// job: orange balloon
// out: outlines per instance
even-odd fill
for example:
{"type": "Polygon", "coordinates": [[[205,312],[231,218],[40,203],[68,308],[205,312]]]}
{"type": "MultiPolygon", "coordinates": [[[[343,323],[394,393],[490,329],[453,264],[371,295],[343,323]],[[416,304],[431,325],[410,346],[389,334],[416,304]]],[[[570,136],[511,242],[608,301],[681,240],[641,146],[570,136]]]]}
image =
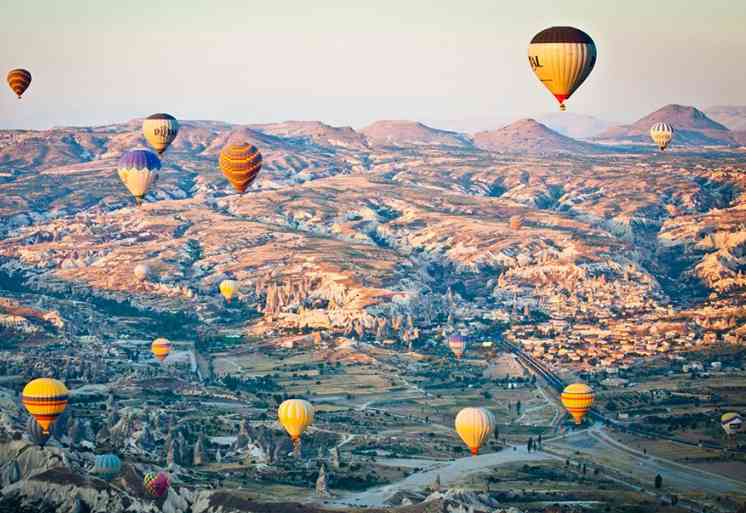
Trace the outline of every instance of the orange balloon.
{"type": "Polygon", "coordinates": [[[244,193],[246,190],[256,178],[262,166],[262,155],[256,147],[247,142],[233,144],[228,144],[221,150],[219,158],[219,165],[222,172],[237,192],[244,193]]]}
{"type": "Polygon", "coordinates": [[[22,69],[12,69],[7,76],[7,81],[10,87],[18,97],[18,99],[21,99],[22,95],[29,86],[32,80],[31,74],[28,70],[22,69]]]}

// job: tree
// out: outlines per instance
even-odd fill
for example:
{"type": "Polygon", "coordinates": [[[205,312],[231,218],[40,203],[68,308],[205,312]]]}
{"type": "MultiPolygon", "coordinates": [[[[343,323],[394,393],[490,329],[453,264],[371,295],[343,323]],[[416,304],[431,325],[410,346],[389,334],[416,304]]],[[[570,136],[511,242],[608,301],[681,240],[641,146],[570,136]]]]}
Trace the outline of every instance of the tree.
{"type": "Polygon", "coordinates": [[[499,430],[498,426],[495,426],[494,431],[494,437],[496,441],[499,441],[499,430]]]}
{"type": "Polygon", "coordinates": [[[655,478],[654,485],[656,489],[661,489],[662,485],[663,478],[662,477],[660,474],[657,474],[655,478]]]}
{"type": "Polygon", "coordinates": [[[521,415],[521,402],[519,399],[516,404],[516,411],[517,415],[521,415]]]}
{"type": "Polygon", "coordinates": [[[534,442],[532,437],[528,438],[527,447],[528,452],[530,452],[532,451],[534,442]]]}

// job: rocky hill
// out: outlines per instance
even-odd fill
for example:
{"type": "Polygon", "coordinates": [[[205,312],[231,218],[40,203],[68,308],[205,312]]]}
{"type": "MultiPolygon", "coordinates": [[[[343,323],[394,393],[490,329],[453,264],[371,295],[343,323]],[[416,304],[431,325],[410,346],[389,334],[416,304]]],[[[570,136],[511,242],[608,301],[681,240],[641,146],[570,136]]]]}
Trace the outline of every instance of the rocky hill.
{"type": "Polygon", "coordinates": [[[372,145],[381,146],[401,147],[414,146],[418,147],[437,146],[446,146],[466,148],[473,147],[467,135],[449,131],[436,129],[418,122],[410,121],[392,120],[394,121],[378,121],[360,130],[372,145]]]}
{"type": "Polygon", "coordinates": [[[709,118],[706,114],[694,107],[671,104],[663,107],[630,125],[617,126],[609,129],[595,137],[596,140],[611,143],[650,143],[649,129],[656,123],[664,122],[673,126],[675,130],[672,145],[705,146],[735,146],[740,144],[739,136],[735,135],[723,125],[709,118]]]}
{"type": "Polygon", "coordinates": [[[579,141],[560,134],[533,119],[524,119],[515,122],[505,127],[496,130],[481,132],[474,135],[474,142],[477,147],[490,151],[519,154],[568,153],[583,154],[603,151],[602,147],[588,143],[579,141]]]}
{"type": "Polygon", "coordinates": [[[746,131],[746,106],[715,106],[704,110],[705,114],[712,119],[720,123],[733,131],[746,131]]]}
{"type": "Polygon", "coordinates": [[[537,121],[558,133],[576,139],[589,139],[602,133],[609,128],[615,125],[614,124],[596,117],[568,112],[554,112],[537,117],[537,121]]]}
{"type": "MultiPolygon", "coordinates": [[[[502,330],[560,329],[568,351],[552,356],[554,366],[625,365],[658,349],[659,336],[650,334],[631,356],[619,340],[638,339],[637,330],[663,334],[670,323],[686,323],[687,338],[666,339],[665,351],[705,346],[705,339],[742,340],[746,282],[746,174],[742,150],[726,147],[709,154],[698,148],[659,155],[576,141],[528,119],[475,137],[477,147],[460,135],[406,122],[401,131],[381,129],[382,139],[311,121],[248,126],[184,120],[182,132],[164,157],[163,175],[138,209],[115,174],[116,160],[123,150],[143,143],[136,120],[103,127],[0,132],[2,163],[0,178],[0,331],[2,382],[0,393],[0,511],[146,511],[220,513],[238,511],[320,513],[324,502],[266,504],[259,483],[271,483],[306,498],[319,467],[300,465],[289,457],[291,443],[273,419],[283,395],[323,393],[326,402],[300,452],[331,465],[325,453],[342,445],[348,457],[359,458],[350,447],[389,447],[388,423],[406,418],[406,444],[419,444],[432,422],[415,423],[408,415],[386,415],[358,409],[368,398],[338,409],[348,392],[379,395],[393,389],[407,405],[433,377],[421,372],[421,361],[448,362],[442,340],[446,328],[522,341],[525,335],[502,330]],[[68,445],[52,443],[42,452],[21,439],[25,418],[17,397],[24,380],[44,374],[60,374],[70,386],[73,410],[86,408],[70,426],[68,445]],[[235,138],[249,139],[264,153],[266,165],[255,185],[244,196],[232,193],[216,165],[220,146],[235,138]],[[112,486],[89,476],[94,448],[117,443],[126,469],[112,486]],[[162,504],[144,498],[140,476],[155,465],[170,469],[175,484],[162,504]],[[156,333],[168,335],[176,347],[169,363],[159,364],[146,350],[156,333]],[[239,293],[228,305],[216,290],[225,277],[239,282],[239,293]],[[239,443],[241,419],[250,419],[252,443],[239,443]],[[137,263],[147,263],[151,271],[144,281],[132,272],[137,263]],[[588,338],[602,318],[603,344],[588,338]],[[103,404],[114,391],[121,406],[103,404]],[[241,370],[256,363],[258,373],[241,370]]],[[[498,496],[451,491],[428,495],[423,489],[391,499],[391,510],[405,512],[499,511],[498,496]]],[[[373,476],[371,461],[361,459],[360,474],[349,464],[336,473],[353,486],[377,486],[394,468],[373,476]]],[[[462,376],[482,376],[482,354],[452,369],[462,376]]],[[[463,390],[445,366],[438,390],[463,390]]],[[[447,450],[457,444],[449,430],[436,442],[447,450]]],[[[705,131],[729,132],[697,119],[705,131]]]]}

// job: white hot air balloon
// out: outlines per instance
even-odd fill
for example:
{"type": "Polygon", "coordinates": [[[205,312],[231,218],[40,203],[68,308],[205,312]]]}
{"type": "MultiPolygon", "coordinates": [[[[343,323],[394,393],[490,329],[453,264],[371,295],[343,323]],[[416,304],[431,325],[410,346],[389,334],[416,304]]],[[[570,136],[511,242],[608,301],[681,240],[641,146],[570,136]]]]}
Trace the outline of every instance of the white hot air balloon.
{"type": "Polygon", "coordinates": [[[149,267],[145,264],[137,264],[134,269],[134,274],[136,278],[140,281],[145,281],[148,277],[150,273],[149,267]]]}
{"type": "Polygon", "coordinates": [[[667,148],[673,137],[674,133],[673,127],[669,124],[662,122],[660,122],[653,125],[650,130],[650,135],[655,144],[663,151],[667,148]]]}

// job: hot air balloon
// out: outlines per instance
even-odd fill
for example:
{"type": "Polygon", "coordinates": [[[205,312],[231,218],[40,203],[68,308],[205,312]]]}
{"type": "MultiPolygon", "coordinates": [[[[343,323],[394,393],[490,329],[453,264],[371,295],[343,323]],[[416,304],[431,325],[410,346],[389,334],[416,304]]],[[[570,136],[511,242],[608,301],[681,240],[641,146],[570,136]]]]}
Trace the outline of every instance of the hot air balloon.
{"type": "Polygon", "coordinates": [[[459,411],[455,419],[455,428],[460,437],[469,448],[472,455],[477,455],[479,449],[493,432],[495,425],[495,417],[489,410],[482,408],[467,407],[459,411]]]}
{"type": "Polygon", "coordinates": [[[663,151],[667,148],[673,137],[674,131],[673,127],[666,123],[660,122],[653,125],[650,130],[650,135],[655,144],[663,151]]]}
{"type": "Polygon", "coordinates": [[[300,436],[313,421],[314,415],[314,410],[311,404],[307,401],[299,399],[291,399],[283,402],[278,409],[278,417],[280,422],[292,439],[294,447],[294,454],[300,455],[300,436]]]}
{"type": "Polygon", "coordinates": [[[150,271],[149,267],[145,264],[137,264],[134,269],[134,274],[136,278],[140,281],[145,281],[149,275],[150,271]]]}
{"type": "Polygon", "coordinates": [[[171,351],[172,345],[170,341],[164,338],[158,338],[153,341],[151,346],[151,350],[153,354],[159,361],[163,362],[171,351]]]}
{"type": "Polygon", "coordinates": [[[590,74],[595,64],[597,55],[595,44],[590,36],[581,30],[571,27],[551,27],[540,32],[532,39],[528,50],[529,62],[533,71],[542,83],[555,97],[559,101],[562,112],[566,109],[564,102],[577,90],[590,74]]]}
{"type": "Polygon", "coordinates": [[[153,149],[161,156],[177,136],[179,129],[178,121],[174,117],[169,114],[163,113],[157,113],[146,118],[143,122],[142,128],[144,137],[153,149]]]}
{"type": "Polygon", "coordinates": [[[574,420],[576,425],[582,424],[583,419],[590,409],[593,402],[594,396],[593,390],[588,385],[581,383],[575,383],[567,386],[561,394],[561,401],[574,420]]]}
{"type": "Polygon", "coordinates": [[[92,473],[107,481],[111,480],[118,475],[121,470],[122,464],[121,460],[116,454],[105,454],[101,455],[96,455],[94,467],[92,473]]]}
{"type": "Polygon", "coordinates": [[[222,172],[237,192],[242,193],[248,188],[255,179],[261,169],[262,163],[262,156],[258,149],[247,142],[233,144],[228,144],[221,150],[219,158],[219,164],[222,172]]]}
{"type": "Polygon", "coordinates": [[[511,216],[509,220],[511,230],[519,230],[522,228],[523,224],[523,218],[520,216],[515,215],[517,216],[511,216]]]}
{"type": "Polygon", "coordinates": [[[448,345],[451,350],[456,358],[460,360],[464,353],[466,344],[465,339],[461,335],[455,334],[449,337],[448,341],[448,345]]]}
{"type": "Polygon", "coordinates": [[[157,178],[161,165],[160,161],[157,155],[150,150],[140,149],[134,149],[123,154],[119,161],[118,172],[120,178],[131,194],[135,197],[137,205],[141,205],[143,197],[147,194],[150,187],[157,178]]]}
{"type": "Polygon", "coordinates": [[[145,474],[143,481],[143,484],[146,492],[152,497],[159,498],[165,495],[170,485],[170,478],[166,473],[162,472],[154,473],[156,472],[150,472],[145,474]]]}
{"type": "Polygon", "coordinates": [[[23,389],[21,397],[22,402],[28,411],[36,420],[40,426],[44,434],[49,434],[51,424],[63,413],[67,405],[69,392],[65,385],[61,382],[55,379],[49,378],[37,378],[28,383],[23,389]]]}
{"type": "Polygon", "coordinates": [[[234,280],[224,280],[220,283],[219,288],[220,292],[227,302],[230,303],[234,295],[238,289],[238,283],[234,280]]]}
{"type": "Polygon", "coordinates": [[[12,69],[7,75],[7,81],[10,87],[15,93],[20,100],[22,95],[28,88],[32,80],[31,74],[28,70],[22,69],[12,69]]]}
{"type": "Polygon", "coordinates": [[[738,413],[734,412],[729,412],[722,415],[721,420],[721,425],[726,434],[730,436],[733,436],[740,432],[743,428],[743,419],[738,413]]]}

